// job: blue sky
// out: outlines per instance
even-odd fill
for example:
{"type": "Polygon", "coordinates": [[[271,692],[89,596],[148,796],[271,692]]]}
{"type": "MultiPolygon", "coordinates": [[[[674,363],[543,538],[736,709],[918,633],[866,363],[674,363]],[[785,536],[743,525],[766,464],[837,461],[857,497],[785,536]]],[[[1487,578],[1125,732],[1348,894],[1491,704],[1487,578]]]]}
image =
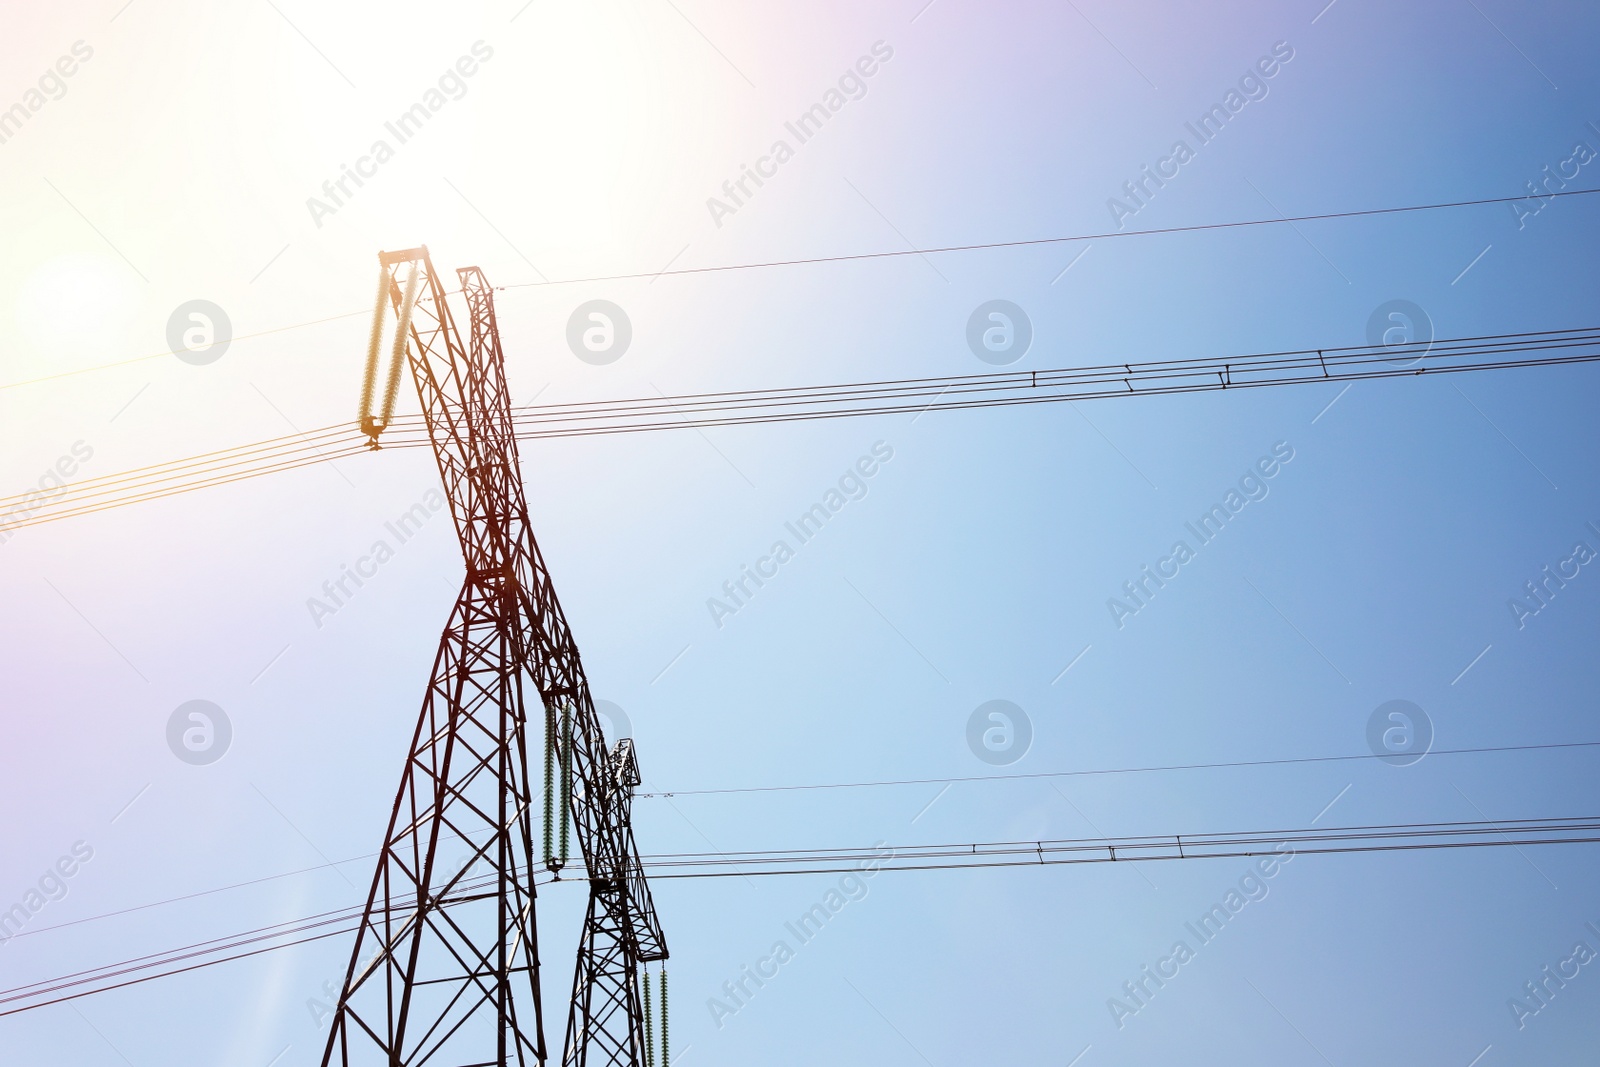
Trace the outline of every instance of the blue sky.
{"type": "MultiPolygon", "coordinates": [[[[1162,5],[909,2],[748,8],[717,3],[190,6],[119,0],[17,14],[3,44],[6,108],[81,40],[93,53],[0,149],[0,415],[4,493],[22,492],[81,441],[97,476],[352,418],[377,250],[427,243],[442,270],[475,263],[497,284],[1110,231],[1121,192],[1282,41],[1293,58],[1124,225],[1130,231],[1513,195],[1600,138],[1594,12],[1583,5],[1232,3],[1177,15],[1162,5]],[[493,52],[451,101],[331,216],[306,205],[480,40],[493,52]],[[892,51],[853,99],[730,216],[706,205],[880,41],[892,51]],[[226,308],[237,339],[216,364],[191,367],[166,350],[167,317],[191,298],[226,308]]],[[[631,718],[648,791],[939,778],[1362,754],[1373,710],[1399,699],[1424,709],[1438,749],[1593,741],[1600,578],[1587,566],[1521,627],[1507,603],[1582,541],[1600,550],[1593,368],[1583,367],[540,442],[522,449],[530,511],[596,692],[631,718]],[[1275,447],[1293,451],[1256,499],[1121,628],[1106,604],[1275,447]],[[706,603],[875,446],[893,450],[854,499],[734,616],[714,622],[706,603]],[[996,768],[967,748],[968,717],[996,698],[1023,708],[1033,733],[1025,756],[996,768]]],[[[4,987],[358,902],[371,872],[364,860],[107,919],[78,919],[370,853],[378,847],[438,634],[462,576],[453,530],[436,516],[321,627],[306,602],[438,483],[427,452],[394,450],[20,531],[0,548],[7,686],[0,781],[0,908],[17,901],[80,840],[94,853],[0,957],[4,987]],[[168,717],[194,698],[225,708],[234,734],[222,760],[194,767],[167,748],[168,717]]],[[[673,1045],[683,1064],[1151,1063],[1541,1064],[1576,1058],[1600,1037],[1600,978],[1589,965],[1520,1028],[1507,1002],[1600,928],[1600,866],[1592,846],[1295,857],[1130,1018],[1108,1005],[1252,869],[1246,859],[880,875],[731,1017],[708,1006],[839,878],[663,880],[654,891],[672,950],[673,1045]]],[[[1415,302],[1441,338],[1580,327],[1592,321],[1596,206],[1575,196],[1521,218],[1510,206],[606,283],[511,288],[496,297],[514,395],[549,402],[983,372],[964,337],[972,309],[995,298],[1021,306],[1034,331],[1020,370],[1365,343],[1372,312],[1391,299],[1415,302]],[[591,298],[623,306],[634,335],[623,359],[594,367],[567,350],[567,317],[591,298]]],[[[635,828],[647,853],[1065,838],[1593,814],[1594,754],[1574,749],[1277,767],[638,799],[635,828]]],[[[324,1037],[307,1005],[349,957],[340,938],[0,1019],[8,1063],[311,1065],[324,1037]]],[[[558,1046],[583,891],[567,883],[540,892],[549,1039],[558,1046]]],[[[1568,187],[1600,187],[1593,162],[1568,187]]]]}

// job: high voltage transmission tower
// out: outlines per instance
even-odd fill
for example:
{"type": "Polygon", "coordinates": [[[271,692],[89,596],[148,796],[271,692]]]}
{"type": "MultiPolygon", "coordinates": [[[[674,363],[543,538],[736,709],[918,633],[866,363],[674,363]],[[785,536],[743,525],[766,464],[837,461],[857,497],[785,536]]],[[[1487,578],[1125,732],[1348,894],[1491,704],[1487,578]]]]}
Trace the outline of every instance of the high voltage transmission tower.
{"type": "Polygon", "coordinates": [[[466,577],[442,637],[325,1050],[323,1063],[478,1067],[546,1064],[533,881],[537,861],[558,872],[566,861],[567,817],[575,827],[590,892],[576,969],[562,1065],[643,1065],[650,1053],[641,1001],[640,964],[667,959],[666,945],[639,860],[630,822],[631,792],[640,781],[631,740],[607,750],[576,647],[529,524],[491,288],[477,267],[457,270],[470,324],[469,344],[463,345],[438,275],[423,247],[380,255],[380,286],[362,401],[361,426],[375,448],[392,415],[403,360],[409,363],[466,563],[466,577]],[[545,815],[543,856],[535,851],[536,787],[529,774],[529,729],[545,724],[545,815]],[[397,316],[392,356],[376,398],[385,303],[397,316]],[[562,848],[552,848],[551,799],[558,764],[562,848]]]}

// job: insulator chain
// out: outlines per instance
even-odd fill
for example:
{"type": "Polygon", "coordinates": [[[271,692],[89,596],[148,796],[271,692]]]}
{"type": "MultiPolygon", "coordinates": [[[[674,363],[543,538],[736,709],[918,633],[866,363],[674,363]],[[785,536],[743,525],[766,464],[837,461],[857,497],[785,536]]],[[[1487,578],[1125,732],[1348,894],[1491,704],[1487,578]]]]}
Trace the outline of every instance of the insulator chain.
{"type": "Polygon", "coordinates": [[[380,268],[379,282],[366,359],[359,414],[359,427],[370,439],[370,448],[377,449],[379,436],[391,422],[404,363],[411,319],[423,270],[420,263],[413,262],[400,307],[380,409],[374,413],[373,404],[382,338],[385,306],[392,282],[387,268],[380,268]]]}

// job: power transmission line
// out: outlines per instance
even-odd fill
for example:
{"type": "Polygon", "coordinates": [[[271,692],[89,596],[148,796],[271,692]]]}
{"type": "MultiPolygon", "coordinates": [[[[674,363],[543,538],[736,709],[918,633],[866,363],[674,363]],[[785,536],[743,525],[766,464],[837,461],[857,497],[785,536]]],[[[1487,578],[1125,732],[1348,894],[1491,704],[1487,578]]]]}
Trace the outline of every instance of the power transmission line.
{"type": "Polygon", "coordinates": [[[336,861],[331,861],[229,884],[166,898],[47,926],[19,930],[5,940],[12,941],[60,930],[87,923],[134,913],[169,904],[183,902],[298,875],[336,868],[344,864],[369,860],[377,856],[376,851],[336,861]]]}
{"type": "MultiPolygon", "coordinates": [[[[1126,862],[1235,858],[1279,854],[1285,844],[1297,855],[1600,843],[1600,818],[1582,817],[1294,829],[1205,834],[1167,834],[1110,838],[956,843],[914,846],[645,855],[640,860],[652,878],[752,877],[897,871],[973,870],[1126,862]]],[[[362,907],[342,908],[0,991],[0,1017],[353,932],[362,907]]],[[[450,899],[464,901],[489,893],[499,873],[457,884],[450,899]]],[[[519,869],[513,875],[533,874],[536,885],[585,884],[581,876],[559,881],[519,869]]]]}
{"type": "MultiPolygon", "coordinates": [[[[1038,404],[1130,396],[1157,396],[1303,384],[1600,362],[1600,327],[1494,335],[1403,345],[1308,349],[1204,358],[772,389],[715,392],[623,400],[524,406],[515,413],[516,436],[524,440],[616,434],[1038,404]]],[[[0,530],[16,529],[352,456],[368,448],[365,439],[352,424],[335,426],[73,483],[44,504],[26,507],[33,491],[0,499],[0,530]]],[[[384,447],[419,447],[427,444],[418,415],[395,417],[384,447]]]]}
{"type": "MultiPolygon", "coordinates": [[[[172,356],[172,352],[167,350],[112,362],[0,385],[0,391],[96,372],[172,356]]],[[[231,342],[255,338],[359,316],[368,316],[371,312],[365,311],[349,312],[248,333],[234,335],[227,340],[231,342]]]]}
{"type": "MultiPolygon", "coordinates": [[[[913,779],[674,790],[661,790],[637,793],[636,798],[654,798],[891,787],[918,785],[940,785],[975,782],[1013,781],[1163,772],[1243,768],[1395,759],[1394,755],[1363,753],[1358,754],[1150,766],[913,779]]],[[[1445,749],[1432,749],[1425,755],[1438,756],[1572,749],[1600,747],[1600,741],[1445,749]]]]}
{"type": "MultiPolygon", "coordinates": [[[[1379,216],[1511,203],[1528,200],[1529,194],[1381,208],[1353,210],[1298,216],[1134,230],[1118,230],[1087,234],[976,243],[865,253],[833,255],[705,267],[668,269],[660,271],[519,283],[498,287],[502,289],[555,286],[644,279],[756,269],[880,259],[996,249],[1005,249],[1132,237],[1155,236],[1379,216]]],[[[1600,189],[1585,189],[1538,195],[1538,199],[1599,194],[1600,189]]]]}
{"type": "Polygon", "coordinates": [[[1540,844],[1579,844],[1600,842],[1600,821],[1593,817],[1402,824],[1317,829],[1313,828],[1207,834],[1168,834],[1113,838],[965,843],[918,846],[681,854],[642,857],[653,878],[734,877],[850,872],[870,863],[876,871],[917,871],[1116,862],[1245,857],[1270,853],[1278,844],[1302,845],[1295,853],[1367,852],[1540,844]]]}
{"type": "MultiPolygon", "coordinates": [[[[71,483],[67,489],[75,502],[94,500],[115,493],[130,494],[141,499],[144,492],[192,482],[208,484],[219,478],[230,480],[240,471],[250,476],[271,472],[286,463],[299,466],[298,460],[313,456],[317,462],[348,455],[350,427],[341,425],[300,434],[287,435],[252,444],[223,449],[119,473],[88,478],[71,483]]],[[[30,498],[41,494],[39,489],[0,498],[0,509],[18,510],[28,506],[30,498]]]]}
{"type": "MultiPolygon", "coordinates": [[[[191,944],[0,991],[0,1008],[7,1004],[57,994],[63,995],[19,1008],[0,1010],[2,1016],[202,968],[304,943],[354,932],[364,909],[357,904],[191,944]],[[143,972],[152,972],[138,978],[125,977],[143,972]],[[111,979],[125,979],[109,985],[102,984],[111,979]],[[284,943],[282,937],[296,938],[284,943]],[[199,964],[188,961],[204,958],[199,964]]],[[[459,902],[467,899],[489,881],[482,878],[438,899],[459,902]]],[[[535,886],[556,880],[534,872],[531,879],[535,886]]],[[[415,895],[404,898],[414,905],[415,895]]]]}
{"type": "MultiPolygon", "coordinates": [[[[637,799],[866,788],[1009,781],[1259,767],[1380,760],[1393,757],[1366,753],[1362,754],[1299,757],[1184,764],[1023,773],[1000,773],[988,775],[833,783],[814,783],[768,786],[663,790],[635,793],[637,799]]],[[[373,858],[377,853],[363,854],[158,900],[48,926],[20,931],[11,938],[31,937],[83,924],[221,893],[373,858]]],[[[1502,746],[1489,746],[1430,750],[1426,755],[1434,757],[1499,753],[1568,750],[1600,747],[1600,741],[1584,741],[1502,746]]]]}
{"type": "Polygon", "coordinates": [[[1600,329],[1499,335],[1406,345],[1311,349],[1211,358],[1143,362],[791,388],[708,393],[613,402],[529,406],[518,418],[518,437],[523,440],[651,430],[758,424],[773,422],[1046,403],[1136,395],[1149,396],[1271,386],[1594,361],[1600,358],[1600,329]]]}
{"type": "MultiPolygon", "coordinates": [[[[684,268],[517,283],[495,287],[500,290],[539,288],[795,266],[1037,246],[1131,237],[1156,236],[1402,214],[1512,203],[1528,199],[1526,193],[1518,195],[1323,213],[1308,215],[1136,230],[1122,230],[1097,233],[940,246],[927,248],[833,255],[684,268]]],[[[0,385],[1,391],[166,357],[171,354],[166,351],[0,385]]],[[[344,319],[369,316],[371,312],[364,309],[234,336],[233,341],[249,339],[344,319]]],[[[1539,200],[1600,194],[1600,188],[1541,193],[1539,200]]]]}

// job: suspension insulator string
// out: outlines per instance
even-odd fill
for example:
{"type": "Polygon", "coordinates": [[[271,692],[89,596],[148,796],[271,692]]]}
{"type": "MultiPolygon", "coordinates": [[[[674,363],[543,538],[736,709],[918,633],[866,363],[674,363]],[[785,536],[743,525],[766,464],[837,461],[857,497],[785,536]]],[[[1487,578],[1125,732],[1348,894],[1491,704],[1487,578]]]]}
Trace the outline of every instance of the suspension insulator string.
{"type": "Polygon", "coordinates": [[[370,448],[377,449],[377,435],[381,431],[372,415],[372,405],[377,372],[378,356],[382,338],[385,301],[391,279],[386,268],[380,266],[375,304],[365,363],[358,415],[358,427],[371,438],[370,448]]]}
{"type": "Polygon", "coordinates": [[[554,705],[546,703],[544,709],[545,715],[544,791],[543,858],[548,869],[558,872],[560,867],[553,862],[554,806],[554,794],[555,786],[554,771],[557,741],[557,725],[554,705]]]}
{"type": "Polygon", "coordinates": [[[670,1067],[668,1028],[668,997],[667,972],[664,965],[660,972],[661,1051],[661,1067],[670,1067]]]}
{"type": "Polygon", "coordinates": [[[386,382],[381,417],[383,427],[387,427],[391,420],[398,391],[402,366],[405,360],[411,320],[422,270],[421,263],[413,263],[400,310],[394,340],[388,377],[386,382]]]}
{"type": "Polygon", "coordinates": [[[570,702],[563,702],[562,710],[561,766],[560,829],[559,841],[560,847],[560,861],[563,866],[567,863],[569,851],[569,833],[572,780],[572,754],[573,736],[572,707],[570,702]]]}
{"type": "Polygon", "coordinates": [[[643,1002],[645,1067],[653,1067],[654,1041],[652,1026],[651,993],[651,986],[650,975],[647,968],[643,974],[643,1002]]]}
{"type": "Polygon", "coordinates": [[[402,300],[380,409],[374,413],[373,404],[377,372],[378,353],[381,345],[384,304],[392,282],[387,269],[380,269],[379,287],[368,347],[362,391],[359,427],[369,438],[369,447],[377,450],[379,436],[391,422],[398,392],[401,369],[405,359],[412,314],[422,273],[422,266],[414,261],[402,300]]]}

